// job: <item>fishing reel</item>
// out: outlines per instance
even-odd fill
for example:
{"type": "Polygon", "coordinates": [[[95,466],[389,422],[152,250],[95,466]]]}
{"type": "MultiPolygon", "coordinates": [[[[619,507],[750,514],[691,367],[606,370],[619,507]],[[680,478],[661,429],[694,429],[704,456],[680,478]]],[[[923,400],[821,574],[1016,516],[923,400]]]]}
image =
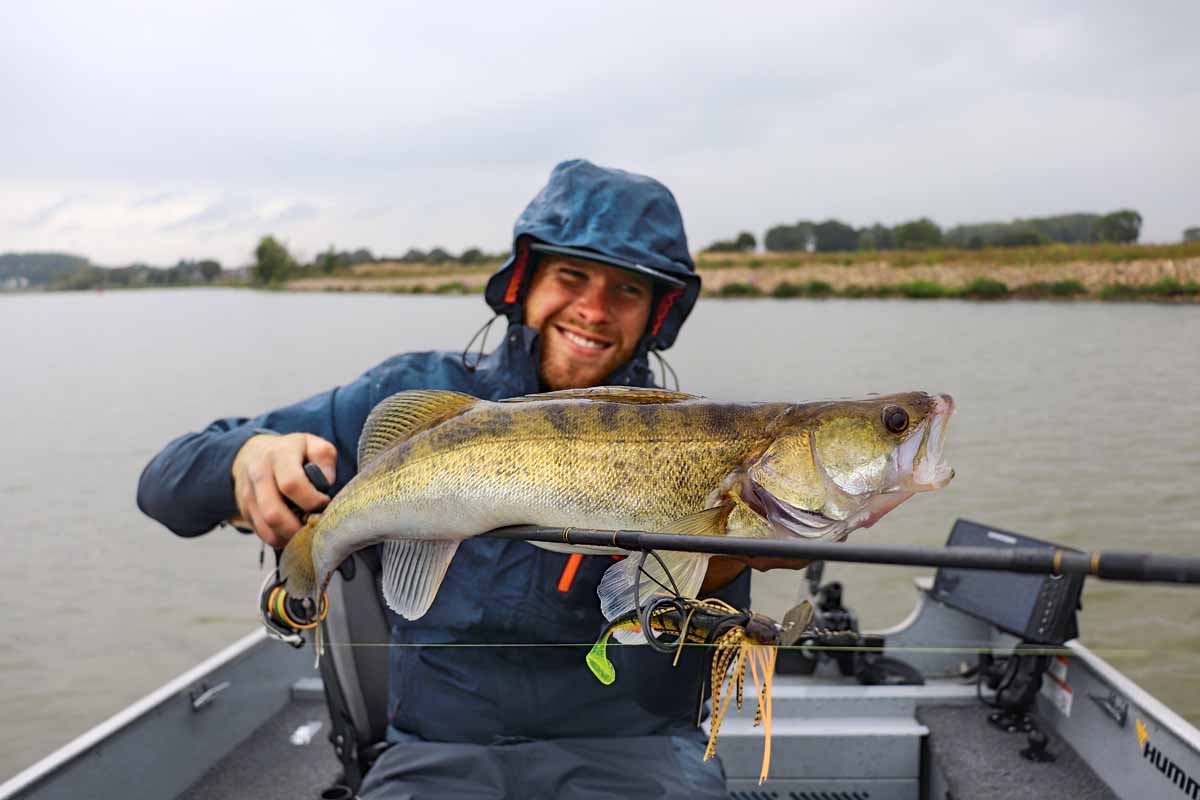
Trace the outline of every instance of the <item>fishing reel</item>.
{"type": "Polygon", "coordinates": [[[780,673],[813,675],[822,660],[833,661],[841,675],[850,676],[856,673],[856,648],[861,644],[857,615],[843,605],[843,585],[836,581],[822,583],[824,562],[817,561],[809,566],[805,573],[808,584],[807,597],[784,617],[785,644],[795,648],[782,653],[778,665],[780,673]]]}
{"type": "Polygon", "coordinates": [[[862,685],[921,685],[925,680],[917,669],[899,659],[884,655],[885,637],[860,632],[857,614],[843,604],[843,585],[836,581],[822,583],[824,562],[817,561],[805,569],[808,586],[807,597],[784,617],[784,644],[789,647],[780,653],[776,669],[782,674],[813,675],[821,661],[832,661],[842,676],[853,677],[862,685]]]}
{"type": "MultiPolygon", "coordinates": [[[[282,549],[275,548],[275,568],[264,581],[260,593],[259,604],[260,618],[269,636],[297,647],[303,646],[305,640],[300,631],[313,630],[324,620],[328,612],[328,596],[323,591],[319,609],[315,602],[308,598],[299,598],[288,595],[285,587],[286,581],[279,575],[279,565],[282,549]]],[[[324,493],[329,493],[331,488],[319,466],[311,462],[303,464],[304,473],[315,488],[324,493]]],[[[302,523],[307,521],[308,514],[291,502],[285,499],[289,508],[295,513],[302,523]]]]}
{"type": "Polygon", "coordinates": [[[277,569],[264,582],[259,601],[260,618],[269,636],[298,648],[306,642],[300,632],[316,628],[328,614],[328,593],[322,593],[320,607],[310,598],[299,598],[288,595],[285,586],[286,581],[280,579],[277,569]]]}

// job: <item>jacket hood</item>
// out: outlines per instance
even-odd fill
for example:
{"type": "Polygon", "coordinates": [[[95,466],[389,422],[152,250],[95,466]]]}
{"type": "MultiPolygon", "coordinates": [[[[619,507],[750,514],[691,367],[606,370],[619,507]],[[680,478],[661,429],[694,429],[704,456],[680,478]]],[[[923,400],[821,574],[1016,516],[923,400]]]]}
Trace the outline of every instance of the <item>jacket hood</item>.
{"type": "Polygon", "coordinates": [[[616,169],[600,167],[581,159],[560,162],[553,170],[547,184],[515,221],[512,255],[488,282],[484,296],[490,306],[513,322],[522,322],[524,294],[537,259],[550,252],[587,259],[636,272],[652,279],[655,285],[655,303],[640,350],[670,348],[700,293],[700,281],[688,249],[681,213],[673,195],[663,184],[651,178],[616,169]]]}

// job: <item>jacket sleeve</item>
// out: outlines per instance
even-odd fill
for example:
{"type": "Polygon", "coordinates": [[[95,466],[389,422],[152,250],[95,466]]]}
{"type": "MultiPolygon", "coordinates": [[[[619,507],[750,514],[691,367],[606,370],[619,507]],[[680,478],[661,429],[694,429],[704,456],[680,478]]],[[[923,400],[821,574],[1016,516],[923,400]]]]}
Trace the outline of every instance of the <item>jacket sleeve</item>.
{"type": "Polygon", "coordinates": [[[357,442],[371,405],[373,370],[352,383],[314,396],[293,405],[271,411],[252,419],[236,417],[216,420],[202,431],[189,433],[169,443],[144,469],[138,482],[137,503],[140,509],[178,535],[188,537],[200,535],[238,514],[233,488],[232,463],[239,449],[252,436],[264,430],[280,433],[307,432],[329,440],[338,451],[334,491],[339,490],[356,472],[357,442]]]}

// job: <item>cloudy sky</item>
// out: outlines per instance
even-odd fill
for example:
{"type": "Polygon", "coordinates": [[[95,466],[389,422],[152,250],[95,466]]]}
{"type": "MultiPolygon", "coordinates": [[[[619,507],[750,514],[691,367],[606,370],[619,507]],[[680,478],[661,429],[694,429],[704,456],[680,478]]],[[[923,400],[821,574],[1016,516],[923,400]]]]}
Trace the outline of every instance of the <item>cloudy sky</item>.
{"type": "Polygon", "coordinates": [[[831,216],[858,225],[930,216],[942,225],[1064,212],[1137,208],[1145,218],[1143,241],[1178,241],[1184,227],[1200,224],[1200,3],[1170,3],[643,3],[541,4],[237,2],[191,2],[5,3],[0,34],[0,251],[67,250],[107,265],[215,257],[230,265],[246,263],[259,236],[272,232],[305,258],[332,244],[396,255],[411,246],[505,250],[514,218],[560,159],[578,157],[653,175],[672,187],[684,211],[693,249],[746,228],[760,236],[770,224],[831,216]]]}

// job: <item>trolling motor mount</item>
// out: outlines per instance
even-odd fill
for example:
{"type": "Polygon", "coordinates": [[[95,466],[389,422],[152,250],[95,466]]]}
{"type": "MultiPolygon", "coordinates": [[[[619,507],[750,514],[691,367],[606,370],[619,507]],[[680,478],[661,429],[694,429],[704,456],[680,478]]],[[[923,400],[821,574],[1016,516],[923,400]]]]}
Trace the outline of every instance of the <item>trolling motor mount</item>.
{"type": "Polygon", "coordinates": [[[884,655],[885,637],[860,633],[857,614],[843,604],[844,586],[838,581],[822,583],[824,562],[815,562],[806,569],[809,599],[805,599],[784,618],[785,644],[796,646],[779,652],[777,671],[783,674],[813,675],[821,660],[833,660],[842,676],[856,678],[859,683],[866,685],[921,685],[925,682],[919,671],[902,660],[884,655]]]}

